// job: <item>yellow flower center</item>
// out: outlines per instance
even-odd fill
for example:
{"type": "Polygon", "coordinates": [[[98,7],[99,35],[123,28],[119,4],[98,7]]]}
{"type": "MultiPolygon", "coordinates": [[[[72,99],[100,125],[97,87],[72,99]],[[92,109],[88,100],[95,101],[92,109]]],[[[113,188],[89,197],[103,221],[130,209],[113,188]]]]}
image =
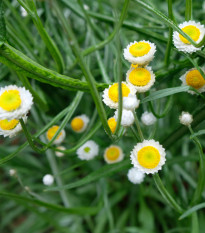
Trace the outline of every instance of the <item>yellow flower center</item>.
{"type": "Polygon", "coordinates": [[[144,147],[140,150],[138,152],[137,157],[139,164],[143,167],[149,169],[151,169],[156,168],[160,161],[160,154],[158,150],[154,147],[150,146],[145,146],[147,147],[144,147]]]}
{"type": "Polygon", "coordinates": [[[21,101],[20,94],[18,90],[8,90],[4,92],[3,92],[1,96],[0,97],[0,107],[5,110],[8,111],[12,111],[17,109],[21,105],[21,101]]]}
{"type": "Polygon", "coordinates": [[[111,161],[114,161],[118,159],[120,155],[120,151],[118,147],[113,147],[115,146],[108,148],[106,152],[106,158],[111,161]]]}
{"type": "Polygon", "coordinates": [[[87,154],[90,150],[90,147],[85,147],[84,150],[87,154]]]}
{"type": "Polygon", "coordinates": [[[19,122],[19,120],[14,119],[9,121],[6,119],[2,120],[0,120],[0,128],[3,130],[11,130],[15,128],[19,122]]]}
{"type": "MultiPolygon", "coordinates": [[[[50,141],[56,133],[59,128],[59,126],[52,126],[47,132],[47,137],[50,141]]],[[[59,138],[62,134],[62,132],[60,132],[56,139],[60,139],[59,138]]]]}
{"type": "Polygon", "coordinates": [[[79,131],[83,128],[84,124],[84,120],[83,122],[82,118],[78,117],[75,117],[71,122],[71,128],[75,131],[79,131]]]}
{"type": "Polygon", "coordinates": [[[138,42],[130,46],[129,51],[132,55],[136,57],[140,57],[145,55],[148,54],[149,50],[150,52],[151,47],[149,43],[143,42],[138,42]]]}
{"type": "Polygon", "coordinates": [[[191,70],[190,72],[189,70],[189,74],[188,72],[186,76],[186,81],[187,85],[191,86],[196,89],[198,89],[205,85],[205,81],[204,79],[198,70],[191,70]]]}
{"type": "Polygon", "coordinates": [[[131,71],[129,76],[129,80],[133,85],[138,86],[146,86],[149,82],[151,79],[151,75],[149,71],[147,69],[143,68],[136,68],[131,71]]]}
{"type": "MultiPolygon", "coordinates": [[[[108,94],[108,95],[111,100],[115,102],[118,102],[118,83],[113,84],[109,89],[108,94]]],[[[121,84],[122,88],[122,97],[127,97],[129,95],[130,91],[129,87],[125,84],[123,83],[121,84]]]]}
{"type": "Polygon", "coordinates": [[[114,117],[113,117],[109,119],[108,120],[108,124],[110,129],[112,133],[114,133],[117,125],[117,123],[114,117]]]}
{"type": "Polygon", "coordinates": [[[137,68],[138,66],[138,64],[131,64],[131,68],[137,68]]]}
{"type": "MultiPolygon", "coordinates": [[[[190,25],[188,26],[184,26],[186,27],[182,28],[182,31],[186,33],[186,34],[192,38],[192,40],[197,41],[199,39],[200,35],[200,31],[196,26],[190,25]]],[[[188,44],[190,44],[190,42],[180,34],[179,33],[180,40],[185,43],[188,44]]]]}

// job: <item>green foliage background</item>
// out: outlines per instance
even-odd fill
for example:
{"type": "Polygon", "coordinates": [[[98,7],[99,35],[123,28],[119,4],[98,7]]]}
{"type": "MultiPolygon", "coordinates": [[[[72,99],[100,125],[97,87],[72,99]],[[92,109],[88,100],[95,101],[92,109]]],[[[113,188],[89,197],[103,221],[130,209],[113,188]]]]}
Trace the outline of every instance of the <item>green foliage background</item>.
{"type": "Polygon", "coordinates": [[[176,26],[192,14],[192,19],[204,25],[205,1],[176,0],[172,1],[151,0],[144,3],[139,0],[126,1],[118,0],[109,1],[105,0],[92,1],[74,0],[43,1],[21,0],[0,0],[0,86],[5,86],[10,84],[23,85],[32,92],[35,102],[28,119],[27,128],[32,135],[45,142],[45,132],[53,124],[62,124],[68,134],[63,145],[69,150],[63,158],[56,158],[54,146],[40,154],[29,147],[23,132],[13,139],[0,138],[0,189],[0,233],[40,233],[46,232],[59,233],[112,232],[127,233],[190,232],[194,233],[205,232],[204,200],[205,194],[203,186],[197,201],[193,205],[191,201],[198,185],[205,175],[200,168],[198,148],[204,148],[204,124],[205,111],[204,104],[204,95],[189,95],[186,88],[181,88],[179,77],[192,67],[203,67],[205,54],[204,49],[191,55],[186,55],[177,51],[171,43],[172,29],[176,30],[176,26]],[[107,135],[102,125],[107,129],[106,119],[114,114],[101,103],[100,92],[111,83],[126,79],[125,75],[130,65],[123,57],[123,50],[130,41],[147,40],[156,43],[157,51],[151,65],[156,75],[155,85],[148,94],[140,94],[141,104],[137,112],[138,118],[145,110],[154,111],[158,118],[157,124],[149,127],[140,124],[146,139],[153,138],[165,147],[167,154],[167,161],[160,173],[163,184],[176,201],[183,207],[183,213],[177,213],[160,194],[151,175],[147,176],[142,184],[134,185],[127,180],[127,171],[131,167],[129,155],[137,140],[128,128],[123,136],[119,133],[113,137],[107,135]],[[76,156],[75,150],[89,139],[95,140],[100,146],[99,156],[92,161],[82,162],[76,156]],[[103,159],[104,149],[113,143],[121,146],[126,156],[123,162],[112,165],[106,165],[103,159]],[[79,114],[87,114],[92,120],[86,132],[81,136],[72,132],[69,122],[72,117],[79,114]],[[194,115],[193,129],[195,133],[199,131],[198,146],[193,141],[187,128],[179,124],[180,111],[188,111],[194,115]],[[54,173],[56,183],[46,191],[41,178],[48,173],[54,173]],[[27,8],[29,15],[23,18],[20,13],[20,4],[27,8]],[[8,176],[10,168],[17,169],[17,178],[8,176]],[[184,213],[182,220],[178,218],[184,213]]]}

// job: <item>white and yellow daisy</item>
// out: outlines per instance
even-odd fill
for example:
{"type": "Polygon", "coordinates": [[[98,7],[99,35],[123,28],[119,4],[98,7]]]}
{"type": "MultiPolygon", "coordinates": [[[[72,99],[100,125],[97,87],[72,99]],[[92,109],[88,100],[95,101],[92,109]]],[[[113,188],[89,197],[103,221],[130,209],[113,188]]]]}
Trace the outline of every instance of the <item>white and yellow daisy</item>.
{"type": "Polygon", "coordinates": [[[155,51],[156,53],[156,48],[155,44],[148,41],[143,40],[138,42],[137,41],[133,41],[135,42],[129,44],[124,50],[124,58],[130,62],[134,65],[137,64],[143,66],[148,64],[154,57],[155,51]]]}
{"type": "MultiPolygon", "coordinates": [[[[0,135],[2,135],[2,136],[11,138],[17,135],[22,129],[21,125],[19,121],[20,120],[14,119],[10,120],[4,119],[5,120],[0,120],[0,135]]],[[[24,122],[25,124],[27,120],[27,116],[25,116],[22,118],[24,122]]]]}
{"type": "Polygon", "coordinates": [[[112,133],[114,133],[117,125],[117,121],[116,121],[115,117],[110,117],[112,118],[109,118],[107,122],[108,122],[108,125],[112,133]]]}
{"type": "Polygon", "coordinates": [[[139,107],[140,102],[141,101],[137,99],[136,95],[129,94],[128,97],[123,97],[123,108],[127,110],[133,110],[139,107]]]}
{"type": "Polygon", "coordinates": [[[81,133],[85,131],[90,120],[89,119],[85,114],[77,116],[76,117],[72,119],[71,124],[71,126],[72,130],[78,133],[81,133]]]}
{"type": "MultiPolygon", "coordinates": [[[[118,83],[114,83],[104,90],[103,95],[103,102],[108,106],[113,109],[117,109],[118,107],[118,83]]],[[[130,94],[134,95],[136,92],[135,88],[132,87],[132,86],[125,82],[122,82],[122,97],[128,97],[129,93],[130,94]]]]}
{"type": "Polygon", "coordinates": [[[139,67],[135,68],[130,68],[127,72],[126,76],[126,80],[136,91],[141,93],[144,92],[148,91],[154,83],[155,81],[155,75],[152,70],[151,67],[141,68],[143,67],[139,67]]]}
{"type": "MultiPolygon", "coordinates": [[[[121,124],[122,126],[127,127],[131,126],[134,122],[134,115],[132,111],[130,110],[123,109],[122,112],[121,120],[121,124]]],[[[117,121],[118,117],[118,110],[116,110],[115,113],[115,118],[117,121]]]]}
{"type": "Polygon", "coordinates": [[[127,176],[129,181],[134,184],[139,184],[143,182],[145,175],[143,172],[139,171],[139,169],[134,167],[130,169],[129,170],[127,176]]]}
{"type": "Polygon", "coordinates": [[[99,151],[99,147],[94,141],[90,140],[88,141],[83,145],[79,148],[78,149],[76,153],[77,153],[79,159],[84,160],[90,160],[94,158],[94,157],[98,155],[99,151]]]}
{"type": "MultiPolygon", "coordinates": [[[[48,140],[48,141],[52,141],[51,140],[59,128],[59,126],[55,125],[50,128],[48,130],[46,134],[46,136],[48,140]]],[[[65,138],[66,135],[65,130],[61,130],[61,131],[57,137],[54,141],[53,143],[57,145],[61,143],[62,143],[65,138]]]]}
{"type": "MultiPolygon", "coordinates": [[[[189,36],[197,43],[200,43],[202,40],[205,34],[205,29],[203,24],[202,26],[199,22],[191,21],[186,21],[179,25],[179,26],[182,30],[184,32],[189,36]]],[[[201,50],[201,49],[203,46],[199,48],[197,48],[194,46],[186,39],[180,34],[176,31],[174,31],[173,36],[173,42],[176,48],[180,51],[190,53],[196,52],[197,50],[201,50]]]]}
{"type": "Polygon", "coordinates": [[[159,143],[159,142],[152,140],[145,140],[141,143],[138,143],[134,148],[130,155],[131,161],[132,164],[142,172],[148,174],[152,174],[158,172],[162,167],[165,163],[166,160],[165,155],[166,155],[165,150],[159,143]]]}
{"type": "MultiPolygon", "coordinates": [[[[194,69],[191,69],[185,73],[185,74],[180,77],[181,82],[182,80],[182,85],[186,85],[190,86],[194,88],[199,92],[201,92],[199,93],[205,92],[205,81],[203,77],[199,71],[197,69],[193,68],[194,69]]],[[[193,91],[187,91],[191,94],[197,94],[193,91]]],[[[203,69],[202,70],[205,74],[205,70],[203,69]]]]}
{"type": "Polygon", "coordinates": [[[109,164],[111,164],[119,162],[123,160],[124,156],[122,149],[118,146],[114,145],[110,145],[109,147],[105,149],[104,156],[104,160],[109,164]]]}
{"type": "Polygon", "coordinates": [[[183,111],[179,117],[180,123],[186,126],[192,125],[191,124],[193,120],[193,116],[188,112],[185,112],[183,111]]]}
{"type": "MultiPolygon", "coordinates": [[[[63,157],[65,154],[64,153],[59,151],[55,151],[56,156],[59,157],[63,157]]],[[[63,146],[59,146],[56,148],[63,151],[67,149],[63,146]]]]}
{"type": "Polygon", "coordinates": [[[15,85],[8,85],[10,86],[2,87],[0,90],[0,119],[4,120],[5,119],[10,120],[15,119],[19,119],[26,115],[29,111],[30,110],[33,103],[33,98],[30,92],[23,87],[18,87],[15,85]]]}
{"type": "Polygon", "coordinates": [[[43,178],[43,184],[47,186],[49,186],[53,184],[54,182],[54,177],[50,174],[46,174],[43,178]]]}
{"type": "Polygon", "coordinates": [[[141,119],[142,123],[147,126],[153,125],[156,121],[157,120],[156,117],[150,112],[146,111],[142,114],[141,119]]]}

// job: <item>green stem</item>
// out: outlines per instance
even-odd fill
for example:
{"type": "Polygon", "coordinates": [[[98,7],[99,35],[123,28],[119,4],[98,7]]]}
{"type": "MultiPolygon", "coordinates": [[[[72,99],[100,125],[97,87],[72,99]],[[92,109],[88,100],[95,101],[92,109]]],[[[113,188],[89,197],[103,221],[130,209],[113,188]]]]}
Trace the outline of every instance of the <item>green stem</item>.
{"type": "MultiPolygon", "coordinates": [[[[193,137],[192,141],[193,140],[198,150],[199,156],[199,163],[200,165],[198,179],[197,187],[196,187],[194,195],[191,202],[191,205],[196,205],[200,200],[202,196],[202,192],[204,191],[205,183],[205,156],[204,156],[202,147],[200,143],[200,142],[197,137],[193,137]]],[[[192,126],[188,126],[188,127],[190,131],[191,135],[195,134],[194,133],[191,127],[192,126]]]]}
{"type": "Polygon", "coordinates": [[[137,115],[135,111],[133,111],[134,116],[135,120],[135,123],[137,127],[138,132],[141,142],[144,141],[144,138],[140,125],[137,115]]]}
{"type": "Polygon", "coordinates": [[[199,233],[199,225],[197,212],[194,212],[191,217],[192,218],[191,227],[191,233],[199,233]]]}
{"type": "Polygon", "coordinates": [[[185,20],[188,21],[192,19],[192,0],[186,0],[186,5],[185,16],[185,20]]]}
{"type": "Polygon", "coordinates": [[[159,191],[163,197],[168,203],[171,207],[175,209],[178,213],[182,213],[183,211],[183,210],[177,203],[167,190],[164,186],[160,178],[158,173],[155,173],[153,176],[155,183],[159,191]]]}

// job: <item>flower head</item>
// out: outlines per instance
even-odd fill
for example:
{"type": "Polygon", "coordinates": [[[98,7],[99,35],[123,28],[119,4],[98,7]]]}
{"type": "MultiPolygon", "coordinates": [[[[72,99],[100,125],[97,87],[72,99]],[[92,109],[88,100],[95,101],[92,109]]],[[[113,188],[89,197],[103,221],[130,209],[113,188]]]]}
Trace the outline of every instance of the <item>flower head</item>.
{"type": "MultiPolygon", "coordinates": [[[[51,141],[54,136],[59,128],[59,126],[55,125],[50,128],[48,130],[46,134],[46,136],[49,142],[50,141],[51,141]]],[[[63,142],[64,139],[66,135],[65,130],[61,130],[61,131],[57,137],[54,141],[53,143],[57,145],[63,142]]]]}
{"type": "Polygon", "coordinates": [[[54,177],[50,174],[46,174],[43,178],[43,184],[47,186],[48,186],[52,185],[54,181],[54,177]]]}
{"type": "MultiPolygon", "coordinates": [[[[103,95],[103,102],[108,106],[113,109],[117,109],[118,107],[118,83],[114,83],[104,90],[103,95]]],[[[135,94],[136,92],[134,88],[132,86],[125,82],[122,82],[121,87],[122,85],[122,97],[128,97],[129,94],[135,94]]]]}
{"type": "MultiPolygon", "coordinates": [[[[121,124],[122,126],[126,127],[131,126],[134,122],[134,115],[132,111],[130,110],[123,109],[122,111],[121,124]]],[[[117,121],[118,118],[118,110],[115,111],[115,117],[117,121]]]]}
{"type": "Polygon", "coordinates": [[[16,176],[17,172],[15,169],[10,169],[9,171],[9,175],[12,176],[16,176]]]}
{"type": "Polygon", "coordinates": [[[76,153],[77,153],[79,159],[84,160],[90,160],[94,158],[94,157],[98,155],[99,151],[99,147],[94,141],[90,140],[88,141],[83,145],[79,148],[78,149],[76,153]]]}
{"type": "Polygon", "coordinates": [[[129,94],[128,97],[123,97],[123,108],[127,110],[133,110],[139,107],[140,102],[141,101],[137,99],[136,95],[129,94]]]}
{"type": "Polygon", "coordinates": [[[137,41],[133,41],[135,42],[129,44],[124,50],[124,58],[133,64],[143,65],[147,65],[154,57],[155,51],[156,53],[156,48],[155,44],[148,41],[143,40],[138,42],[137,41]]]}
{"type": "Polygon", "coordinates": [[[159,143],[153,140],[145,140],[141,143],[138,143],[134,148],[130,155],[131,159],[131,163],[137,168],[142,172],[148,174],[153,173],[151,174],[158,172],[165,163],[166,160],[165,155],[166,155],[165,150],[159,143]]]}
{"type": "MultiPolygon", "coordinates": [[[[0,135],[3,135],[5,137],[9,136],[7,137],[11,138],[17,135],[22,129],[21,125],[19,121],[20,120],[14,119],[10,120],[4,119],[2,120],[0,120],[0,135]]],[[[24,116],[23,119],[23,120],[25,124],[27,120],[27,116],[24,116]]]]}
{"type": "Polygon", "coordinates": [[[26,17],[28,14],[26,10],[21,6],[20,5],[20,10],[22,17],[26,17]]]}
{"type": "Polygon", "coordinates": [[[143,67],[139,67],[137,68],[130,68],[127,72],[126,77],[126,81],[138,92],[145,92],[149,90],[154,83],[155,81],[155,76],[151,68],[152,67],[141,68],[143,67]]]}
{"type": "MultiPolygon", "coordinates": [[[[205,92],[205,81],[203,77],[200,72],[196,69],[195,68],[193,69],[188,70],[185,74],[180,77],[181,82],[182,80],[182,85],[186,85],[190,86],[194,88],[199,92],[201,92],[199,93],[205,92]]],[[[195,92],[193,91],[187,91],[191,94],[195,94],[195,92]]],[[[204,73],[205,75],[205,71],[203,68],[202,70],[204,73]]]]}
{"type": "MultiPolygon", "coordinates": [[[[179,26],[182,30],[184,32],[189,36],[197,43],[200,43],[203,38],[205,34],[205,29],[203,24],[202,26],[199,22],[191,21],[186,21],[179,25],[179,26]]],[[[194,46],[186,39],[180,34],[176,31],[174,31],[173,36],[173,42],[176,48],[180,51],[190,53],[196,52],[196,51],[201,49],[203,46],[199,48],[197,48],[194,46]]]]}
{"type": "Polygon", "coordinates": [[[183,111],[180,116],[179,119],[181,124],[184,124],[182,125],[188,126],[192,123],[193,119],[192,115],[188,112],[185,112],[183,111]]]}
{"type": "Polygon", "coordinates": [[[77,116],[74,118],[73,118],[71,122],[71,126],[72,130],[78,133],[81,133],[85,131],[90,120],[89,119],[84,113],[83,115],[77,116]]]}
{"type": "MultiPolygon", "coordinates": [[[[65,154],[64,153],[59,151],[55,151],[56,156],[59,157],[63,157],[65,154]]],[[[65,150],[67,149],[63,146],[59,146],[56,148],[63,151],[64,150],[65,150]]]]}
{"type": "Polygon", "coordinates": [[[10,86],[2,87],[0,90],[0,119],[5,119],[10,120],[15,119],[19,119],[26,115],[29,111],[30,110],[33,103],[33,98],[30,92],[23,87],[18,87],[14,85],[8,85],[10,86]]]}
{"type": "Polygon", "coordinates": [[[148,125],[153,125],[156,121],[156,117],[150,112],[145,111],[142,115],[141,118],[142,123],[145,125],[150,126],[148,125]]]}
{"type": "Polygon", "coordinates": [[[145,175],[144,173],[138,170],[139,169],[134,167],[130,169],[129,170],[127,175],[130,182],[135,184],[139,184],[143,182],[145,175]]]}
{"type": "Polygon", "coordinates": [[[107,122],[108,122],[108,125],[112,133],[114,133],[117,125],[117,121],[116,121],[115,117],[110,117],[112,118],[109,118],[107,122]]]}
{"type": "Polygon", "coordinates": [[[107,163],[110,164],[119,162],[123,160],[124,156],[122,149],[118,146],[114,145],[112,145],[107,148],[106,149],[104,153],[104,158],[107,163]]]}

